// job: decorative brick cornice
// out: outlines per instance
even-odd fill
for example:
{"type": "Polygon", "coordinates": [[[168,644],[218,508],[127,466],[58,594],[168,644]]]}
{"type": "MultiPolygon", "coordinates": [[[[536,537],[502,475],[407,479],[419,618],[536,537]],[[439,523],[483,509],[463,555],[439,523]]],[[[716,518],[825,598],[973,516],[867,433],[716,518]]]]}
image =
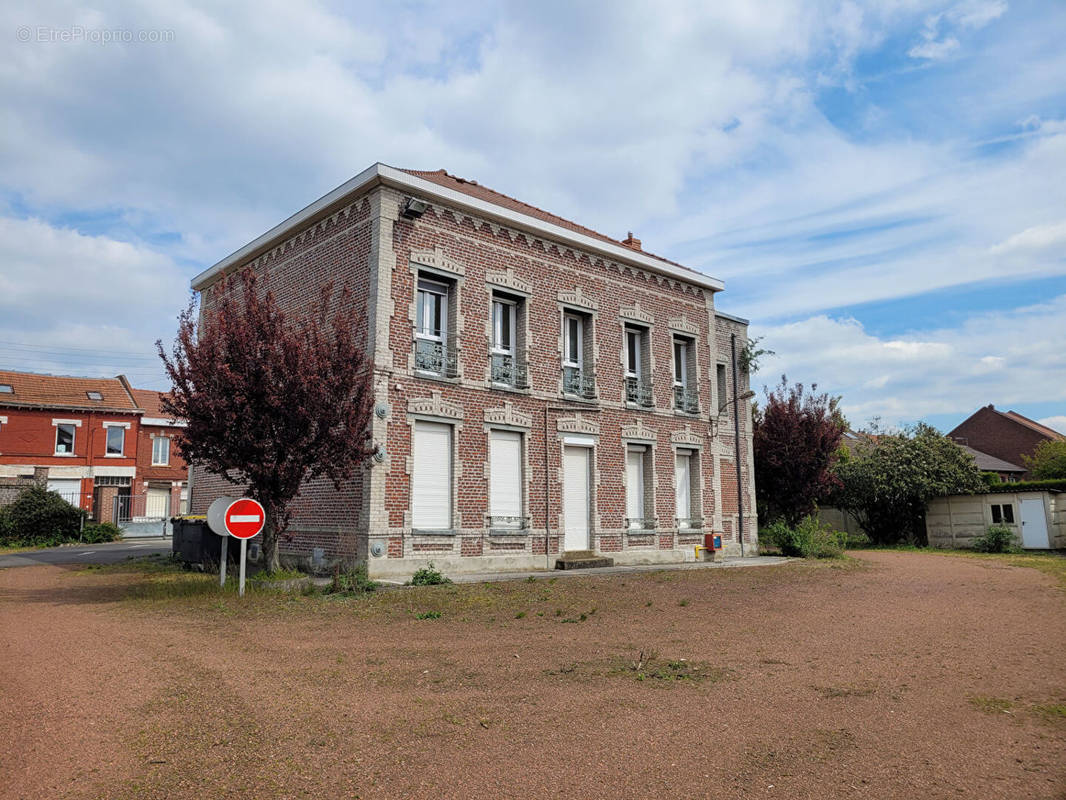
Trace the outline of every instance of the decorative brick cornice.
{"type": "Polygon", "coordinates": [[[654,316],[641,308],[639,302],[635,302],[632,306],[629,306],[620,308],[619,314],[622,318],[640,322],[650,325],[654,324],[654,316]]]}
{"type": "Polygon", "coordinates": [[[598,310],[598,304],[596,300],[585,295],[580,286],[570,291],[560,290],[558,293],[558,299],[560,303],[590,310],[598,310]]]}
{"type": "Polygon", "coordinates": [[[578,415],[574,417],[557,419],[557,431],[565,433],[571,433],[593,435],[599,435],[600,431],[599,423],[589,420],[578,415]]]}
{"type": "Polygon", "coordinates": [[[692,447],[701,447],[703,444],[703,438],[698,434],[693,432],[690,425],[686,425],[684,430],[672,432],[670,439],[672,444],[682,445],[692,447]]]}
{"type": "Polygon", "coordinates": [[[411,252],[409,260],[412,265],[423,266],[465,277],[465,268],[462,264],[447,256],[442,248],[438,247],[433,250],[415,250],[411,252]]]}
{"type": "Polygon", "coordinates": [[[652,429],[645,427],[643,420],[638,419],[634,424],[623,425],[621,429],[621,437],[624,439],[634,439],[654,442],[657,438],[657,433],[652,429]]]}
{"type": "Polygon", "coordinates": [[[506,402],[502,408],[493,408],[485,409],[484,414],[484,419],[486,423],[512,426],[514,427],[531,428],[532,424],[532,415],[515,410],[512,403],[506,402]]]}
{"type": "Polygon", "coordinates": [[[531,295],[533,292],[532,284],[516,277],[512,268],[507,268],[507,271],[488,271],[486,274],[486,282],[491,285],[511,290],[526,295],[531,295]]]}
{"type": "Polygon", "coordinates": [[[464,410],[462,406],[443,399],[441,393],[436,391],[431,393],[431,398],[417,398],[408,400],[408,413],[412,414],[432,416],[455,419],[464,419],[464,410]]]}
{"type": "Polygon", "coordinates": [[[691,321],[684,315],[679,318],[670,319],[668,324],[671,329],[689,334],[695,337],[699,332],[699,328],[697,324],[691,321]]]}

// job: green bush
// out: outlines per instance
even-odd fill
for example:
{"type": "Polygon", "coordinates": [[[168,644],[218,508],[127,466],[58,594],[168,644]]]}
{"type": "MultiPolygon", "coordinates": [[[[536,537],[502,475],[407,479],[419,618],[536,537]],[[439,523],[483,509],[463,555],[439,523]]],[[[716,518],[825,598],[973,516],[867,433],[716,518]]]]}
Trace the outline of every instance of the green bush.
{"type": "Polygon", "coordinates": [[[122,537],[122,531],[118,526],[112,523],[107,522],[101,523],[89,522],[85,524],[81,534],[81,541],[88,543],[99,543],[116,541],[122,537]]]}
{"type": "Polygon", "coordinates": [[[13,544],[14,532],[13,525],[6,511],[6,508],[0,508],[0,546],[13,544]]]}
{"type": "Polygon", "coordinates": [[[1066,491],[1066,479],[1049,479],[1047,480],[1036,480],[1022,481],[1011,483],[1002,483],[989,487],[986,491],[994,493],[1011,493],[1023,491],[1057,490],[1066,491]]]}
{"type": "Polygon", "coordinates": [[[989,487],[998,485],[1003,482],[999,473],[992,471],[982,471],[980,474],[981,480],[989,487]]]}
{"type": "Polygon", "coordinates": [[[341,571],[339,565],[334,573],[332,582],[326,590],[327,594],[336,594],[348,596],[366,594],[374,591],[379,587],[378,583],[368,578],[366,562],[364,562],[359,564],[353,569],[346,571],[341,571]]]}
{"type": "Polygon", "coordinates": [[[973,544],[973,549],[978,552],[993,553],[1010,553],[1019,551],[1013,532],[1009,527],[1001,525],[993,525],[988,528],[985,534],[975,538],[973,544]]]}
{"type": "Polygon", "coordinates": [[[868,535],[860,530],[846,533],[845,546],[846,549],[851,549],[868,547],[872,541],[868,535]]]}
{"type": "Polygon", "coordinates": [[[418,586],[448,584],[453,582],[435,568],[431,561],[427,566],[419,569],[414,573],[409,584],[418,586]]]}
{"type": "Polygon", "coordinates": [[[86,513],[73,506],[55,492],[50,492],[39,486],[33,486],[22,491],[13,503],[3,510],[6,522],[2,527],[5,538],[0,543],[19,546],[51,546],[78,540],[86,513]]]}
{"type": "Polygon", "coordinates": [[[760,541],[779,549],[783,555],[791,557],[816,558],[835,558],[843,554],[847,540],[847,534],[835,530],[812,516],[807,516],[793,529],[782,521],[778,521],[766,527],[759,532],[760,541]]]}

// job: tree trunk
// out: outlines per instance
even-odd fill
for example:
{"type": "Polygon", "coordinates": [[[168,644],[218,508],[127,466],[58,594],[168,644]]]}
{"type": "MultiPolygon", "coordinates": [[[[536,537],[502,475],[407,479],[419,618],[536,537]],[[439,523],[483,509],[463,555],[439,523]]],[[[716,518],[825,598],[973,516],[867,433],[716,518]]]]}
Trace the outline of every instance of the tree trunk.
{"type": "Polygon", "coordinates": [[[273,573],[280,570],[280,559],[278,545],[278,540],[273,509],[266,506],[266,518],[262,536],[263,566],[268,573],[273,573]]]}

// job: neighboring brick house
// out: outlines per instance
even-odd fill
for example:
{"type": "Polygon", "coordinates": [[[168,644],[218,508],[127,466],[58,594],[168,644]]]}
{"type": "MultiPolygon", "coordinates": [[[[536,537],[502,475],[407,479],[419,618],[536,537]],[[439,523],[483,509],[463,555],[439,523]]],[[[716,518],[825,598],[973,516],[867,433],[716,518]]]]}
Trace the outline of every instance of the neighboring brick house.
{"type": "Polygon", "coordinates": [[[24,486],[39,483],[60,494],[71,503],[89,511],[98,519],[110,521],[116,494],[129,494],[136,469],[136,449],[141,414],[126,378],[101,379],[44,375],[0,370],[0,504],[10,502],[24,486]]]}
{"type": "MultiPolygon", "coordinates": [[[[953,429],[948,436],[959,443],[1014,465],[1024,465],[1023,455],[1032,456],[1038,445],[1045,441],[1066,441],[1066,436],[1013,411],[1000,412],[991,404],[980,409],[953,429]]],[[[1025,480],[1030,474],[1026,471],[1017,477],[1025,480]]]]}
{"type": "MultiPolygon", "coordinates": [[[[404,575],[431,560],[447,572],[551,567],[560,551],[596,551],[624,564],[691,561],[704,532],[721,532],[727,553],[740,554],[739,529],[743,526],[746,555],[756,551],[748,374],[736,365],[747,342],[747,321],[716,311],[714,297],[722,282],[645,252],[636,238],[618,241],[444,172],[407,171],[376,164],[195,278],[203,315],[210,315],[224,287],[223,275],[248,267],[266,278],[282,308],[295,311],[311,305],[327,280],[352,289],[345,314],[372,362],[376,405],[372,436],[379,454],[338,492],[325,480],[304,485],[282,551],[300,558],[319,548],[330,558],[367,561],[370,575],[404,575]],[[739,449],[734,434],[734,409],[739,417],[739,449]]],[[[239,491],[217,476],[192,468],[190,512],[203,514],[214,497],[239,491]]]]}
{"type": "Polygon", "coordinates": [[[137,454],[137,494],[144,497],[144,509],[132,509],[133,516],[168,517],[185,513],[187,509],[187,484],[188,468],[177,447],[177,441],[186,425],[183,421],[175,420],[164,413],[160,405],[160,393],[152,390],[133,389],[133,397],[144,413],[140,420],[137,454]]]}

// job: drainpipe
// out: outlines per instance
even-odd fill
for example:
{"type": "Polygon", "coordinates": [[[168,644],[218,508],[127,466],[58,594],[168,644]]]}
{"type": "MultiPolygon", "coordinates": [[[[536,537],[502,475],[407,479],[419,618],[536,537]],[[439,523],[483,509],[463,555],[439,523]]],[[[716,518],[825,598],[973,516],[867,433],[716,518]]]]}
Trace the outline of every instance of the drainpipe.
{"type": "Polygon", "coordinates": [[[731,335],[731,363],[734,392],[735,462],[736,466],[738,513],[738,533],[742,558],[745,554],[744,539],[744,510],[742,478],[739,406],[739,390],[736,345],[736,333],[731,335]]]}
{"type": "Polygon", "coordinates": [[[544,424],[543,428],[544,442],[544,465],[545,473],[544,480],[545,548],[546,570],[550,568],[551,560],[549,551],[550,537],[550,487],[549,462],[549,424],[548,420],[550,408],[550,402],[546,400],[544,410],[544,424]]]}

